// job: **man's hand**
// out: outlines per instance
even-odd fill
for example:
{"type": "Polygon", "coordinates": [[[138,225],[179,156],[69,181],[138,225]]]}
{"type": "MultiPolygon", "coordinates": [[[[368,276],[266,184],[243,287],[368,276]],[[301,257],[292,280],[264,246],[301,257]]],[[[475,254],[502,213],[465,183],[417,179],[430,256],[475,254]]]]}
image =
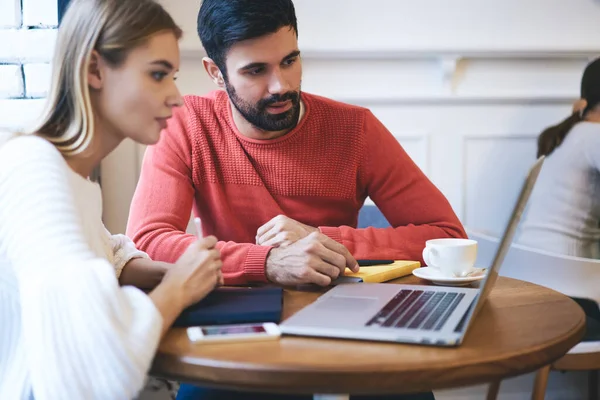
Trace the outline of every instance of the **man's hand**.
{"type": "Polygon", "coordinates": [[[301,223],[283,215],[278,215],[262,226],[257,230],[256,241],[257,245],[277,247],[284,247],[296,242],[306,237],[311,233],[320,231],[318,229],[301,223]]]}
{"type": "Polygon", "coordinates": [[[357,272],[359,267],[356,261],[345,246],[318,232],[313,232],[307,236],[287,246],[271,249],[266,262],[266,275],[269,280],[280,285],[294,285],[312,283],[322,286],[328,286],[332,280],[343,274],[346,267],[350,268],[353,272],[357,272]]]}

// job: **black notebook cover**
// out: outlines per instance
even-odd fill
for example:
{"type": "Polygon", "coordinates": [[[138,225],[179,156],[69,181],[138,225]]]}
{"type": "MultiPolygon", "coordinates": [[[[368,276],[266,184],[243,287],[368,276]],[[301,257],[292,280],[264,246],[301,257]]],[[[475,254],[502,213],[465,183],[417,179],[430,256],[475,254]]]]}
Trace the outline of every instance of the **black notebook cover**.
{"type": "Polygon", "coordinates": [[[261,322],[272,322],[279,323],[281,319],[283,296],[283,290],[279,287],[223,287],[215,290],[199,302],[185,309],[175,321],[174,326],[181,327],[208,325],[216,325],[261,322]]]}

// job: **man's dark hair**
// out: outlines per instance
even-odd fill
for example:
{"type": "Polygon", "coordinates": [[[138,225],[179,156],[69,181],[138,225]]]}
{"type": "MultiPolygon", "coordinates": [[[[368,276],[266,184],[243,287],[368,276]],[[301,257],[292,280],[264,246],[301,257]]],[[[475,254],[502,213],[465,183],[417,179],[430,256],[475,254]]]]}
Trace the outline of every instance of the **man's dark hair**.
{"type": "Polygon", "coordinates": [[[291,0],[204,0],[200,8],[197,21],[197,31],[204,48],[209,56],[216,64],[226,79],[227,73],[225,64],[227,51],[238,42],[259,37],[267,34],[274,33],[283,27],[289,26],[298,35],[297,23],[294,6],[291,0]]]}

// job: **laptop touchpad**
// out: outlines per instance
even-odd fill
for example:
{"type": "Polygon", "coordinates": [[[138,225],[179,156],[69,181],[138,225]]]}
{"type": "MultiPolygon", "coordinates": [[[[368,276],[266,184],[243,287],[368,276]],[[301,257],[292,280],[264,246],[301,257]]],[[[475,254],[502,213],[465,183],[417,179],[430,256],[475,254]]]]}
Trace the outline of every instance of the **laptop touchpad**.
{"type": "Polygon", "coordinates": [[[328,298],[324,301],[318,302],[317,308],[321,310],[352,310],[359,311],[367,309],[374,306],[379,300],[375,298],[365,297],[336,296],[333,296],[328,298]]]}

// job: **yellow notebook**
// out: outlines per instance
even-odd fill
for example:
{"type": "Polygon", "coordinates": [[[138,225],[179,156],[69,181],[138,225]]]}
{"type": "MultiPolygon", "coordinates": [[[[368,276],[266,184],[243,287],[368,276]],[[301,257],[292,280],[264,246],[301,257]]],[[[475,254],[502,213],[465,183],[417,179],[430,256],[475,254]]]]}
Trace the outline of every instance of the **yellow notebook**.
{"type": "Polygon", "coordinates": [[[347,268],[345,272],[345,276],[356,277],[362,278],[363,282],[376,283],[384,282],[402,277],[411,274],[413,270],[420,267],[420,262],[416,261],[398,260],[391,264],[360,267],[359,272],[355,273],[352,272],[347,268]]]}

